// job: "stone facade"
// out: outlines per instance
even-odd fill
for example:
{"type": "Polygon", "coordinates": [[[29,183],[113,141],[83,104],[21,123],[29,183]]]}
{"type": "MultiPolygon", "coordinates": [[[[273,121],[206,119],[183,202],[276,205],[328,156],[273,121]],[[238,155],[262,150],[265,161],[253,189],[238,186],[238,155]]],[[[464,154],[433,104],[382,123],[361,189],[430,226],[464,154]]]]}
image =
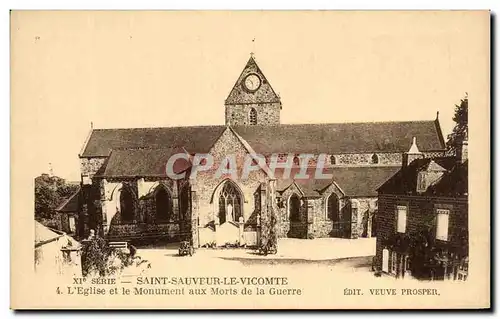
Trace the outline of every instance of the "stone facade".
{"type": "Polygon", "coordinates": [[[242,215],[246,231],[255,231],[257,216],[262,212],[264,201],[261,200],[261,184],[266,182],[268,177],[264,171],[261,170],[249,172],[248,178],[239,178],[243,173],[242,168],[248,152],[242,143],[229,127],[214,145],[209,153],[214,159],[215,164],[211,170],[197,172],[196,179],[192,181],[192,188],[196,195],[196,202],[192,205],[197,208],[193,211],[194,218],[197,219],[197,227],[203,229],[200,233],[199,237],[200,245],[208,244],[214,238],[206,228],[216,228],[212,230],[217,232],[217,216],[219,208],[218,203],[218,194],[226,182],[233,183],[241,196],[242,202],[242,215]],[[228,154],[234,155],[234,161],[238,168],[235,177],[228,174],[221,174],[218,176],[219,165],[226,165],[224,160],[228,154]]]}
{"type": "Polygon", "coordinates": [[[320,196],[306,196],[302,194],[301,190],[297,188],[295,184],[293,184],[280,194],[278,214],[278,231],[279,237],[310,238],[326,238],[330,237],[347,238],[370,237],[374,236],[373,222],[377,209],[377,198],[371,197],[356,198],[354,199],[344,196],[335,184],[331,184],[320,196]],[[300,214],[300,222],[294,222],[290,220],[290,198],[294,193],[301,199],[300,214]],[[332,221],[328,214],[327,201],[330,196],[337,196],[339,203],[339,216],[337,221],[332,221]]]}
{"type": "Polygon", "coordinates": [[[282,107],[280,99],[274,91],[264,75],[256,63],[253,57],[251,57],[231,91],[225,102],[225,121],[226,125],[238,126],[239,125],[275,125],[280,124],[280,112],[282,107]],[[246,80],[248,76],[254,77],[254,82],[256,78],[260,82],[256,88],[249,88],[246,84],[246,80]],[[255,117],[251,120],[251,112],[255,112],[255,117]]]}
{"type": "MultiPolygon", "coordinates": [[[[418,238],[420,232],[425,231],[429,231],[430,241],[431,245],[441,248],[464,247],[464,232],[466,233],[468,229],[468,203],[467,198],[445,197],[435,197],[416,195],[405,195],[401,196],[386,194],[379,194],[379,212],[377,215],[377,233],[376,256],[375,266],[378,271],[383,271],[383,250],[390,251],[388,263],[390,265],[394,264],[394,268],[389,267],[389,270],[385,273],[398,277],[408,275],[410,272],[408,257],[408,253],[405,249],[405,242],[406,238],[418,238]],[[448,233],[449,240],[445,242],[436,239],[436,210],[442,208],[449,210],[448,233]],[[396,208],[398,205],[407,206],[406,229],[404,234],[398,235],[397,228],[397,219],[396,208]]],[[[456,269],[450,272],[456,272],[456,269]]]]}
{"type": "Polygon", "coordinates": [[[256,112],[256,125],[265,125],[280,124],[280,117],[281,103],[259,103],[257,104],[246,104],[226,105],[226,124],[234,126],[243,125],[250,125],[250,113],[253,108],[256,112]]]}
{"type": "Polygon", "coordinates": [[[377,197],[358,197],[350,200],[353,204],[353,211],[357,219],[355,223],[356,224],[355,233],[354,237],[361,237],[365,238],[374,237],[376,233],[376,217],[378,209],[378,201],[377,197]]]}
{"type": "Polygon", "coordinates": [[[94,157],[92,158],[80,158],[80,169],[82,177],[85,177],[92,178],[97,172],[103,166],[106,161],[107,158],[103,157],[94,157]]]}
{"type": "MultiPolygon", "coordinates": [[[[326,167],[361,166],[400,166],[402,162],[402,153],[394,152],[390,153],[349,153],[327,154],[323,155],[324,160],[322,164],[326,167]],[[376,155],[376,162],[372,161],[376,155]]],[[[308,166],[313,167],[317,166],[320,158],[320,154],[312,154],[313,156],[308,159],[308,166]]],[[[430,158],[441,156],[443,156],[444,152],[422,152],[423,156],[430,158]]],[[[272,160],[271,155],[266,155],[266,162],[269,166],[272,160]]],[[[283,161],[287,160],[286,156],[287,154],[283,154],[283,161]]],[[[298,157],[300,154],[296,154],[298,157]]]]}

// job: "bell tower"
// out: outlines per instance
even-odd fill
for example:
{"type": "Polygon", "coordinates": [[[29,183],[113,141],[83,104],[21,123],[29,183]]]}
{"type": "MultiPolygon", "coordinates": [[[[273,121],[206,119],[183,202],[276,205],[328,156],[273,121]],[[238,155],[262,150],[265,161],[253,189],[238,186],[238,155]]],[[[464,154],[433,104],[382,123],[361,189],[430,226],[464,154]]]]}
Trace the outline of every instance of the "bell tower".
{"type": "Polygon", "coordinates": [[[280,124],[280,113],[282,106],[280,98],[273,89],[257,64],[252,53],[250,58],[225,101],[225,121],[226,125],[236,126],[243,125],[275,125],[280,124]]]}

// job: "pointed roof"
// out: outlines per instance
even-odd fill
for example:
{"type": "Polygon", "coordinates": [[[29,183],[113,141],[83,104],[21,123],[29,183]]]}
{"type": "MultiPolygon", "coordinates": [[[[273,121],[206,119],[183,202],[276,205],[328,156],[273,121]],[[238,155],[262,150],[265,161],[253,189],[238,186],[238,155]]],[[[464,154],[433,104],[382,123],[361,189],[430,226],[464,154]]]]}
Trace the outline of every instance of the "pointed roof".
{"type": "Polygon", "coordinates": [[[228,96],[225,102],[225,105],[240,104],[269,103],[279,103],[280,99],[271,86],[256,62],[253,56],[251,56],[228,96]],[[256,91],[252,92],[245,89],[244,84],[246,77],[251,74],[256,74],[261,80],[261,85],[256,91]]]}
{"type": "MultiPolygon", "coordinates": [[[[283,170],[276,170],[277,180],[277,190],[282,193],[293,184],[307,197],[321,196],[324,190],[334,182],[341,192],[347,196],[356,197],[372,197],[377,196],[377,188],[384,183],[398,171],[400,167],[390,166],[366,166],[362,167],[331,167],[322,169],[324,174],[330,174],[334,177],[331,179],[314,179],[316,167],[309,167],[306,174],[312,177],[308,179],[294,179],[290,178],[284,179],[279,177],[283,170]],[[361,180],[365,181],[362,183],[358,182],[361,180]]],[[[292,169],[290,176],[294,176],[301,168],[292,169]]]]}
{"type": "Polygon", "coordinates": [[[439,179],[425,191],[424,195],[449,196],[459,196],[466,195],[468,191],[467,186],[468,177],[467,172],[467,162],[463,163],[457,163],[456,157],[441,157],[417,159],[413,161],[406,167],[401,169],[389,179],[384,184],[377,189],[380,194],[416,194],[419,172],[424,171],[434,171],[443,172],[443,176],[439,179]]]}
{"type": "Polygon", "coordinates": [[[198,126],[176,127],[135,128],[121,129],[94,129],[91,134],[80,157],[108,157],[112,150],[118,149],[135,148],[168,148],[178,146],[183,147],[191,153],[203,153],[208,152],[227,127],[220,125],[218,126],[198,126]]]}
{"type": "Polygon", "coordinates": [[[412,144],[408,152],[406,153],[411,154],[419,154],[421,153],[418,148],[417,144],[416,137],[413,137],[412,142],[412,144]]]}

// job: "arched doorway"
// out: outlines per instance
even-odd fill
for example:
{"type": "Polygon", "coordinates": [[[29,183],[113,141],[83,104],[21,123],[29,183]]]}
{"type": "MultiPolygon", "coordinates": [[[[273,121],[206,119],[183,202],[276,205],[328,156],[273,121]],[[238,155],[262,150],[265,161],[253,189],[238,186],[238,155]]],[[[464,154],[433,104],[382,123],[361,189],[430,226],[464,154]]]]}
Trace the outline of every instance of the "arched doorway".
{"type": "Polygon", "coordinates": [[[288,232],[287,237],[292,238],[307,238],[307,226],[306,217],[302,215],[301,208],[301,200],[298,195],[294,193],[288,199],[287,206],[290,223],[288,232]]]}
{"type": "Polygon", "coordinates": [[[230,181],[226,181],[223,186],[219,193],[218,198],[218,213],[219,221],[220,225],[221,225],[227,222],[238,222],[239,218],[243,216],[242,213],[242,196],[240,192],[234,184],[234,183],[230,181]]]}
{"type": "Polygon", "coordinates": [[[289,220],[292,222],[300,222],[300,201],[299,197],[295,194],[293,194],[289,197],[288,206],[289,220]]]}
{"type": "Polygon", "coordinates": [[[120,191],[120,206],[121,222],[125,223],[129,223],[133,221],[134,217],[134,209],[135,211],[134,203],[134,199],[131,190],[127,187],[123,187],[120,191]]]}
{"type": "Polygon", "coordinates": [[[162,186],[158,186],[155,196],[156,212],[156,220],[162,222],[169,222],[172,218],[172,201],[169,192],[162,186]]]}

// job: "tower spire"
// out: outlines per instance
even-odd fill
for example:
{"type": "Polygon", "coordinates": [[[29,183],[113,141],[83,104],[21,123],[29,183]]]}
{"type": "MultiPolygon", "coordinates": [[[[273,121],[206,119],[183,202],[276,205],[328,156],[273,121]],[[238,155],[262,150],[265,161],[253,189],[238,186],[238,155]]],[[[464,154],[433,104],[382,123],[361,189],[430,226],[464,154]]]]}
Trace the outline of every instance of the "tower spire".
{"type": "Polygon", "coordinates": [[[49,176],[52,177],[54,176],[53,167],[51,162],[47,163],[49,164],[49,176]]]}
{"type": "Polygon", "coordinates": [[[250,55],[253,59],[254,58],[255,52],[255,42],[256,38],[254,37],[252,40],[252,52],[251,50],[250,55]]]}

